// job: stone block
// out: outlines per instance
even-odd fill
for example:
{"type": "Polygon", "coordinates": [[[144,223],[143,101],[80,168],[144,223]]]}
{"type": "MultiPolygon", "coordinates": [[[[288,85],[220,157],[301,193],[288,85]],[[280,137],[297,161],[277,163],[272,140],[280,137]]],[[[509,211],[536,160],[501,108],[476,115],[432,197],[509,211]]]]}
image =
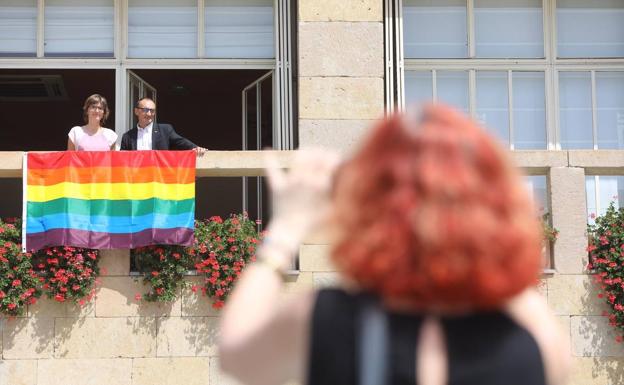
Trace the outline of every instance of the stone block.
{"type": "Polygon", "coordinates": [[[570,340],[571,336],[571,317],[569,316],[555,316],[557,322],[563,335],[570,340]]]}
{"type": "Polygon", "coordinates": [[[87,302],[83,305],[78,304],[80,303],[74,303],[72,302],[66,303],[66,316],[72,318],[91,317],[95,317],[95,306],[96,298],[93,298],[91,301],[87,302]]]}
{"type": "Polygon", "coordinates": [[[553,226],[559,230],[559,236],[554,246],[554,267],[559,273],[570,274],[579,274],[583,273],[587,263],[587,254],[586,250],[587,244],[586,230],[587,216],[585,190],[585,177],[584,170],[579,168],[555,167],[550,169],[551,209],[553,226]]]}
{"type": "Polygon", "coordinates": [[[383,24],[379,22],[372,23],[328,22],[299,23],[299,76],[339,76],[362,77],[384,77],[384,52],[383,41],[384,35],[383,24]]]}
{"type": "Polygon", "coordinates": [[[624,167],[624,157],[621,150],[568,150],[570,167],[589,168],[593,174],[621,174],[621,168],[624,167]]]}
{"type": "Polygon", "coordinates": [[[287,295],[303,291],[312,289],[314,286],[313,277],[313,273],[309,272],[300,272],[299,274],[293,275],[288,277],[282,289],[283,293],[287,295]]]}
{"type": "Polygon", "coordinates": [[[326,245],[302,245],[300,248],[299,268],[301,272],[332,272],[336,270],[329,256],[330,246],[326,245]]]}
{"type": "Polygon", "coordinates": [[[241,383],[229,376],[223,373],[220,368],[219,357],[210,357],[210,385],[241,385],[241,383]]]}
{"type": "Polygon", "coordinates": [[[156,319],[151,317],[115,318],[101,318],[97,317],[76,319],[72,318],[57,318],[55,326],[56,345],[55,352],[55,358],[105,358],[128,357],[154,357],[156,353],[156,319]]]}
{"type": "Polygon", "coordinates": [[[322,147],[337,150],[346,155],[349,155],[359,148],[361,141],[376,121],[372,120],[307,120],[303,119],[299,121],[299,139],[301,148],[318,147],[322,147]]]}
{"type": "Polygon", "coordinates": [[[122,317],[145,316],[149,317],[160,316],[181,316],[181,301],[179,298],[172,303],[158,303],[136,300],[135,295],[144,293],[148,291],[149,287],[144,285],[141,277],[127,277],[101,277],[101,285],[96,300],[96,308],[95,312],[97,317],[122,317]]]}
{"type": "Polygon", "coordinates": [[[130,385],[133,383],[132,378],[132,359],[73,359],[51,360],[39,360],[37,374],[38,380],[37,385],[130,385]]]}
{"type": "Polygon", "coordinates": [[[217,354],[218,318],[214,317],[176,317],[168,318],[158,318],[157,353],[157,357],[177,357],[212,356],[217,354]]]}
{"type": "Polygon", "coordinates": [[[528,174],[534,175],[539,174],[544,174],[552,167],[568,167],[568,162],[567,151],[527,150],[515,150],[509,152],[513,160],[514,164],[518,167],[526,169],[528,174]]]}
{"type": "Polygon", "coordinates": [[[315,288],[334,287],[338,286],[340,282],[340,274],[333,272],[320,272],[318,273],[313,273],[313,283],[315,288]]]}
{"type": "Polygon", "coordinates": [[[588,385],[592,384],[601,385],[615,385],[624,383],[624,360],[620,358],[606,357],[573,357],[571,363],[568,385],[588,385]]]}
{"type": "Polygon", "coordinates": [[[311,77],[301,77],[299,87],[299,115],[301,119],[352,119],[361,120],[382,118],[384,111],[384,83],[382,78],[311,77]]]}
{"type": "Polygon", "coordinates": [[[379,0],[302,0],[298,2],[299,21],[383,21],[383,2],[379,0]]]}
{"type": "Polygon", "coordinates": [[[100,260],[99,264],[100,268],[100,276],[128,276],[130,268],[130,250],[126,249],[115,249],[111,250],[100,250],[100,260]]]}
{"type": "Polygon", "coordinates": [[[46,318],[65,317],[67,314],[67,308],[66,303],[60,303],[43,295],[44,296],[40,297],[34,305],[28,305],[28,316],[31,317],[46,318]]]}
{"type": "Polygon", "coordinates": [[[592,281],[591,277],[587,275],[567,275],[557,274],[548,280],[548,303],[553,312],[558,315],[602,315],[603,311],[609,310],[603,299],[597,298],[598,293],[597,286],[592,281]]]}
{"type": "Polygon", "coordinates": [[[37,360],[0,360],[0,385],[37,385],[37,360]]]}
{"type": "Polygon", "coordinates": [[[15,319],[2,319],[2,359],[28,359],[51,358],[53,354],[55,337],[54,330],[55,318],[15,318],[15,319]]]}
{"type": "Polygon", "coordinates": [[[221,311],[212,307],[212,300],[206,296],[202,294],[201,289],[203,285],[203,277],[198,276],[196,277],[190,277],[186,279],[189,281],[190,286],[184,289],[183,288],[181,299],[181,311],[183,317],[204,317],[208,316],[213,317],[220,316],[221,311]],[[198,287],[196,292],[193,292],[192,287],[194,286],[198,287]]]}
{"type": "Polygon", "coordinates": [[[142,358],[133,360],[132,375],[132,385],[178,385],[182,384],[187,385],[208,385],[212,382],[209,375],[210,371],[210,358],[206,357],[184,357],[180,358],[142,358]]]}
{"type": "Polygon", "coordinates": [[[571,316],[571,334],[572,352],[574,356],[585,357],[604,357],[609,356],[620,357],[624,357],[624,350],[623,346],[615,341],[615,337],[622,334],[621,330],[618,334],[615,328],[609,325],[608,317],[603,316],[571,316]]]}

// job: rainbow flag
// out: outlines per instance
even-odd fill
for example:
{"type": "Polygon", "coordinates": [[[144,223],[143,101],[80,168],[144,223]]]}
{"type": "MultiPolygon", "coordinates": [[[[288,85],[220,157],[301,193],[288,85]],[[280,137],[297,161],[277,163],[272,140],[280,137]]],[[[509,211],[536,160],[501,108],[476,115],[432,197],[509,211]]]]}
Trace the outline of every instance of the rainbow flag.
{"type": "Polygon", "coordinates": [[[191,245],[194,239],[195,185],[195,170],[196,156],[194,151],[68,151],[47,153],[26,153],[24,159],[23,249],[29,251],[61,245],[100,249],[134,248],[152,244],[168,244],[191,245]]]}

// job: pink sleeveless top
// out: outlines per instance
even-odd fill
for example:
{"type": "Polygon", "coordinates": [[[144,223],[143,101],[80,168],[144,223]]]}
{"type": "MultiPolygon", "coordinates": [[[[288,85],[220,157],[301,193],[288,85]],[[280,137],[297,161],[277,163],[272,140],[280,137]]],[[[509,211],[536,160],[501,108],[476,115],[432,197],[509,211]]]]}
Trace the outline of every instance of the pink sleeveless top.
{"type": "Polygon", "coordinates": [[[117,134],[111,130],[103,127],[99,132],[93,135],[90,135],[84,131],[83,127],[77,126],[72,128],[72,129],[68,135],[74,144],[77,151],[108,151],[117,138],[117,134]]]}

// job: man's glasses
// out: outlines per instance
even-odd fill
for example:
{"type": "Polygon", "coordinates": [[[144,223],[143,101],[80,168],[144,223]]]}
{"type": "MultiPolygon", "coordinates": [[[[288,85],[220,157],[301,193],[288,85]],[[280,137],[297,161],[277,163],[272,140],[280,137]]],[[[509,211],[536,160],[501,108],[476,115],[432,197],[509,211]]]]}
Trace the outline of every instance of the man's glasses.
{"type": "Polygon", "coordinates": [[[155,109],[148,108],[136,107],[136,108],[144,113],[150,113],[154,114],[155,113],[155,109]]]}

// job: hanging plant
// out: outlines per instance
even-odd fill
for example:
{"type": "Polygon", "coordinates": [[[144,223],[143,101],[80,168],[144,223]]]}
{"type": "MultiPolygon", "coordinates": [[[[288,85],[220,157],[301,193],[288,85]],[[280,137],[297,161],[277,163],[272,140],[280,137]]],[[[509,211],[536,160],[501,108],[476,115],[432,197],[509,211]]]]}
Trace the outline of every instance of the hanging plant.
{"type": "Polygon", "coordinates": [[[559,235],[559,231],[550,224],[550,213],[544,213],[541,218],[543,234],[543,240],[549,242],[553,245],[559,235]]]}
{"type": "Polygon", "coordinates": [[[36,253],[34,258],[39,274],[43,279],[43,289],[46,295],[58,302],[73,301],[82,306],[94,297],[96,280],[99,275],[99,252],[96,250],[77,248],[66,246],[61,246],[41,250],[36,253]]]}
{"type": "Polygon", "coordinates": [[[9,316],[18,316],[24,314],[27,305],[34,304],[41,295],[41,287],[40,278],[34,270],[32,262],[32,255],[29,253],[21,253],[21,224],[19,220],[13,219],[0,220],[0,312],[9,316]]]}
{"type": "Polygon", "coordinates": [[[194,255],[182,246],[160,245],[158,246],[148,246],[135,249],[132,252],[132,257],[137,267],[143,275],[143,280],[144,284],[149,284],[150,290],[142,294],[138,293],[134,296],[136,300],[145,300],[151,302],[162,302],[175,301],[177,294],[187,284],[184,277],[193,266],[195,259],[194,255]]]}
{"type": "Polygon", "coordinates": [[[616,337],[617,342],[622,342],[624,335],[624,208],[616,209],[613,201],[604,215],[596,217],[594,225],[588,225],[588,245],[587,249],[589,257],[588,269],[601,289],[598,297],[605,300],[610,309],[605,315],[609,318],[609,322],[619,333],[616,337]]]}
{"type": "MultiPolygon", "coordinates": [[[[221,308],[239,277],[242,271],[248,263],[255,261],[255,252],[260,239],[255,223],[245,214],[232,215],[224,220],[218,216],[214,216],[207,220],[195,222],[195,254],[200,258],[196,265],[197,271],[205,275],[202,293],[210,297],[213,301],[213,308],[221,308]]],[[[197,291],[197,287],[193,287],[193,291],[197,291]]]]}

